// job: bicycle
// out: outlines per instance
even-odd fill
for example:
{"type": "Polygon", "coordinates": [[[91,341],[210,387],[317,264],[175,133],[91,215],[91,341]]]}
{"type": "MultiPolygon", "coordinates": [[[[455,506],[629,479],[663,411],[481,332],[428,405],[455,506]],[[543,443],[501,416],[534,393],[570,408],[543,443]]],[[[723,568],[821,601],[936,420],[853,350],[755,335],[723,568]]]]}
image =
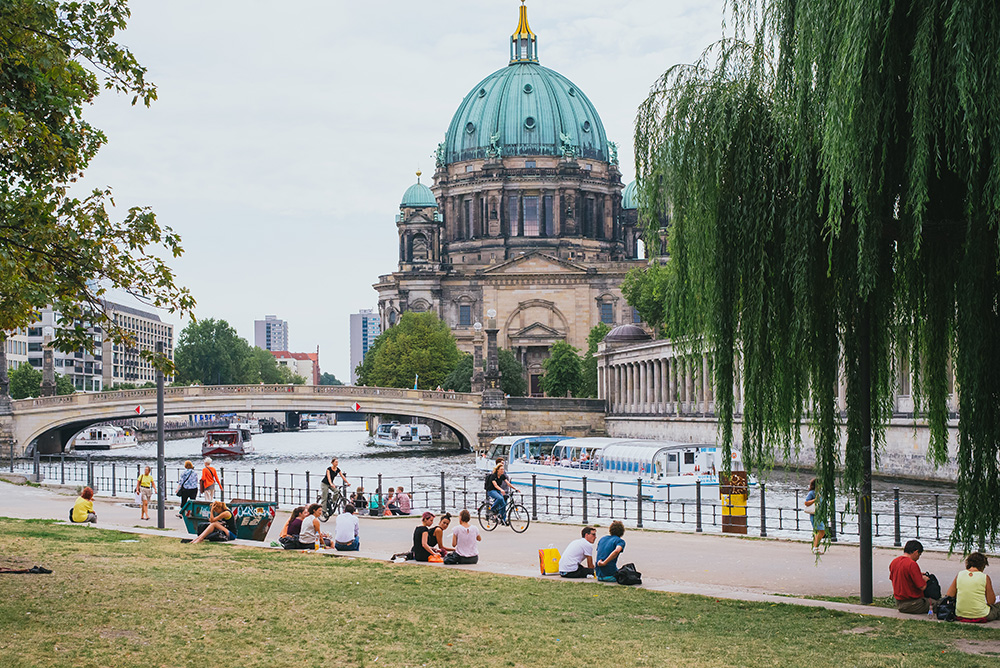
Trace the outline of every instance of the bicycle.
{"type": "Polygon", "coordinates": [[[514,500],[514,495],[520,492],[511,491],[507,499],[506,508],[503,519],[497,515],[492,508],[493,500],[488,497],[481,503],[478,509],[478,521],[485,531],[493,531],[502,521],[517,533],[522,533],[527,530],[530,523],[530,515],[524,506],[514,500]]]}
{"type": "Polygon", "coordinates": [[[323,491],[321,486],[317,497],[316,502],[323,506],[321,514],[321,521],[325,522],[331,517],[342,513],[347,504],[344,492],[340,487],[332,487],[327,498],[327,503],[323,505],[323,491]]]}

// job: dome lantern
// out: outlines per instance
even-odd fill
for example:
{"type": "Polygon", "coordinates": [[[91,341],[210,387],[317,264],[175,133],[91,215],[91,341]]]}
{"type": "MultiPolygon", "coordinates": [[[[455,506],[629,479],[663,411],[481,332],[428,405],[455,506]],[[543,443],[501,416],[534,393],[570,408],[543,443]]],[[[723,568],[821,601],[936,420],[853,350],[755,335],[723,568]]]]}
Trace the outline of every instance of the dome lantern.
{"type": "Polygon", "coordinates": [[[415,209],[429,207],[437,208],[437,202],[430,188],[420,182],[420,177],[422,173],[419,169],[416,173],[417,178],[417,182],[409,187],[405,192],[400,203],[400,208],[411,208],[415,209]]]}
{"type": "Polygon", "coordinates": [[[537,37],[531,30],[528,24],[526,11],[526,7],[523,0],[520,9],[519,22],[515,31],[511,37],[511,57],[510,64],[521,63],[538,63],[537,46],[537,37]]]}

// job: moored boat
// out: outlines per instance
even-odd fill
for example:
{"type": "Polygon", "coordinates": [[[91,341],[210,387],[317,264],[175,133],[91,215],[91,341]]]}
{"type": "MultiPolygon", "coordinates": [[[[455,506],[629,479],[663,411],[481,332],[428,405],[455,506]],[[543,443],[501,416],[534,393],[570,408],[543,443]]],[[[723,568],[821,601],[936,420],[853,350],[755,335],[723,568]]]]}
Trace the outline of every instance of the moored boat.
{"type": "MultiPolygon", "coordinates": [[[[479,470],[491,470],[498,456],[504,459],[507,474],[515,484],[531,483],[534,476],[536,486],[582,492],[585,477],[588,492],[612,496],[636,497],[640,490],[643,496],[655,500],[666,500],[695,497],[698,481],[706,494],[713,494],[719,483],[719,472],[726,468],[721,460],[722,450],[716,444],[704,444],[632,439],[596,438],[562,438],[550,436],[517,436],[496,438],[477,460],[479,470]]],[[[743,466],[739,452],[732,451],[729,470],[742,472],[743,466]]],[[[756,486],[757,480],[750,475],[747,482],[751,488],[756,486]]]]}
{"type": "Polygon", "coordinates": [[[206,432],[202,447],[202,456],[210,456],[243,455],[254,451],[251,432],[247,429],[233,429],[211,430],[206,432]]]}
{"type": "Polygon", "coordinates": [[[237,429],[248,430],[252,434],[258,434],[263,433],[259,420],[256,418],[246,418],[244,419],[238,419],[230,422],[229,429],[237,429]]]}
{"type": "Polygon", "coordinates": [[[78,433],[74,438],[71,447],[77,450],[107,450],[119,448],[131,447],[137,445],[137,440],[132,430],[113,425],[94,425],[78,433]]]}
{"type": "Polygon", "coordinates": [[[392,423],[380,424],[376,430],[374,441],[375,445],[389,446],[412,445],[429,445],[433,443],[433,439],[429,426],[422,424],[400,424],[392,421],[392,423]]]}

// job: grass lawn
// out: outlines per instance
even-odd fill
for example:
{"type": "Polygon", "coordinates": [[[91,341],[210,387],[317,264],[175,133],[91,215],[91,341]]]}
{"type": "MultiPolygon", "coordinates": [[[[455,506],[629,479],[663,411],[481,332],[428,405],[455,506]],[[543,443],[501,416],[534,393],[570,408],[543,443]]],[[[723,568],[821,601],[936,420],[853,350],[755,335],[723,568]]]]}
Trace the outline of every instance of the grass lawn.
{"type": "Polygon", "coordinates": [[[26,568],[37,564],[54,570],[52,575],[0,575],[0,666],[146,667],[201,666],[208,668],[271,666],[597,666],[692,666],[863,667],[998,666],[1000,655],[973,655],[956,649],[963,639],[1000,648],[1000,630],[967,625],[885,619],[790,605],[748,603],[580,582],[532,579],[465,572],[442,566],[415,566],[217,544],[183,545],[173,538],[133,535],[100,529],[0,518],[0,566],[26,568]]]}

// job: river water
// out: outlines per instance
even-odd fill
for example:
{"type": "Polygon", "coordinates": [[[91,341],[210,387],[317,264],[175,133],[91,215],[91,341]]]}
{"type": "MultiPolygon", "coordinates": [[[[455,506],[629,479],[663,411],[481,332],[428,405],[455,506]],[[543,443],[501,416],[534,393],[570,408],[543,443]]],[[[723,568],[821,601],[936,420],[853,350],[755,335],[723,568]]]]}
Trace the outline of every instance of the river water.
{"type": "MultiPolygon", "coordinates": [[[[352,487],[363,485],[369,493],[377,486],[377,476],[382,473],[384,486],[401,486],[416,493],[415,500],[438,510],[440,503],[441,472],[445,473],[449,507],[468,505],[474,510],[477,498],[482,496],[482,474],[476,469],[473,454],[446,445],[402,447],[372,445],[363,423],[345,423],[334,426],[320,426],[303,431],[254,435],[255,452],[240,458],[216,458],[215,465],[224,471],[226,482],[249,486],[251,469],[255,471],[257,486],[273,487],[275,469],[280,472],[279,486],[306,489],[305,473],[310,475],[309,489],[314,493],[331,458],[336,456],[352,487]]],[[[878,515],[876,544],[893,543],[893,487],[900,487],[903,542],[915,534],[928,546],[945,547],[955,508],[955,488],[910,482],[876,480],[873,484],[873,509],[878,515]]],[[[766,479],[767,528],[770,536],[802,538],[809,535],[809,519],[801,509],[811,475],[776,469],[766,479]]],[[[94,464],[105,472],[113,461],[121,475],[133,468],[156,464],[156,442],[130,448],[91,453],[94,464]]],[[[582,495],[565,492],[538,489],[539,520],[580,521],[582,495]]],[[[201,469],[201,438],[166,441],[165,453],[170,489],[186,459],[201,469]]],[[[665,508],[657,503],[655,519],[651,505],[644,503],[644,525],[653,528],[693,529],[694,515],[690,502],[684,509],[684,523],[677,522],[679,504],[672,504],[671,522],[665,520],[665,508]]],[[[760,492],[755,489],[748,500],[750,535],[759,534],[760,492]]],[[[718,498],[706,489],[704,520],[706,525],[719,521],[718,498]]],[[[591,495],[588,501],[591,518],[609,516],[608,500],[591,495]]],[[[615,500],[614,516],[635,520],[635,500],[615,500]]],[[[857,541],[856,516],[848,511],[843,513],[845,541],[857,541]]],[[[530,486],[523,502],[530,507],[530,486]]],[[[845,510],[844,500],[838,499],[838,509],[845,510]]]]}

